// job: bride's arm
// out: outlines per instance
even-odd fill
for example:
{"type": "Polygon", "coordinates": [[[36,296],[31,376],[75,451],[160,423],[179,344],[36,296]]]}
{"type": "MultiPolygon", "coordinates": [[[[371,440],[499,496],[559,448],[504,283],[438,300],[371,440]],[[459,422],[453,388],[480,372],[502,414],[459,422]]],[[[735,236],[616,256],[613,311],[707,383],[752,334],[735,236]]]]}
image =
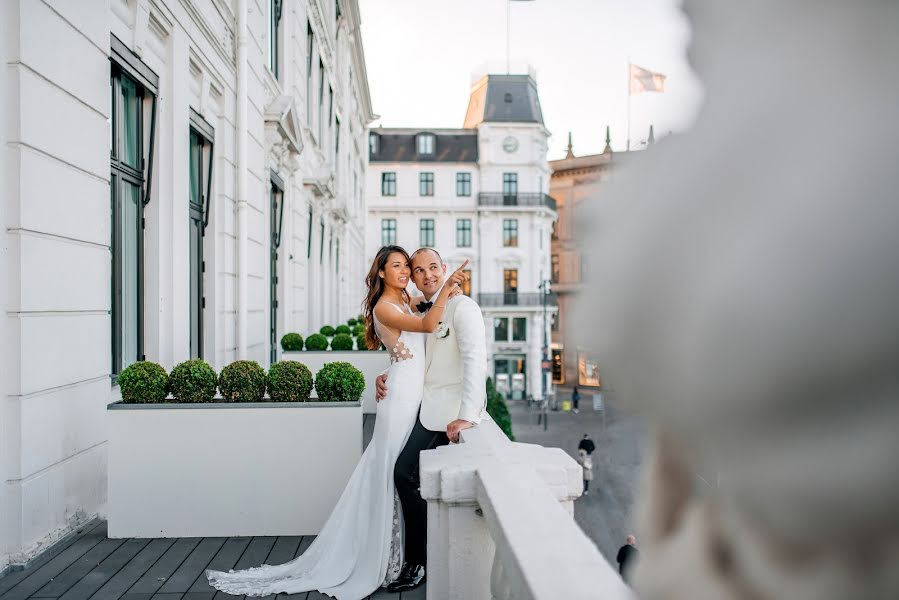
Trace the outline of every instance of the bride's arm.
{"type": "Polygon", "coordinates": [[[424,317],[418,317],[389,309],[385,306],[381,305],[376,306],[374,310],[379,321],[388,327],[404,331],[430,333],[436,329],[443,315],[447,301],[456,287],[461,285],[465,278],[464,269],[470,261],[466,260],[461,267],[452,273],[447,279],[445,284],[436,298],[432,307],[424,317]]]}

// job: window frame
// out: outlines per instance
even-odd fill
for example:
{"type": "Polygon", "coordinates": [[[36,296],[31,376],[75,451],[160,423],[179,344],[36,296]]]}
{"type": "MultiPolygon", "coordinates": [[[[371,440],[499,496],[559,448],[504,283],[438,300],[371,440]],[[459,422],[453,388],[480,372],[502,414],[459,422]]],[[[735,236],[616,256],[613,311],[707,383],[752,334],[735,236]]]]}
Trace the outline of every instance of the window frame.
{"type": "Polygon", "coordinates": [[[511,341],[516,342],[527,342],[527,317],[513,317],[511,320],[511,325],[510,329],[511,341]],[[520,323],[523,324],[522,332],[523,332],[520,338],[516,336],[517,329],[515,325],[520,323]]]}
{"type": "Polygon", "coordinates": [[[469,218],[458,218],[456,221],[456,248],[468,248],[472,247],[472,220],[469,218]]]}
{"type": "Polygon", "coordinates": [[[270,291],[270,364],[274,364],[277,360],[278,334],[277,330],[278,324],[277,314],[279,306],[278,293],[279,284],[278,269],[278,251],[282,240],[284,208],[286,202],[284,180],[273,170],[270,174],[269,196],[270,208],[270,279],[269,283],[270,291]]]}
{"type": "Polygon", "coordinates": [[[375,156],[379,153],[380,149],[380,136],[376,133],[370,131],[369,138],[369,156],[375,156]]]}
{"type": "Polygon", "coordinates": [[[513,202],[517,201],[518,191],[518,172],[503,172],[503,197],[505,202],[513,202]]]}
{"type": "Polygon", "coordinates": [[[190,287],[196,286],[198,302],[196,307],[190,303],[191,316],[196,311],[196,330],[190,326],[190,350],[191,358],[203,358],[204,354],[205,318],[205,232],[208,225],[211,208],[212,188],[214,169],[214,148],[215,132],[213,127],[196,111],[191,106],[189,119],[190,157],[191,162],[189,180],[193,178],[192,169],[197,168],[197,181],[199,185],[199,203],[189,193],[189,227],[198,229],[197,248],[190,247],[190,287]],[[195,145],[200,146],[195,166],[191,155],[195,145]],[[192,281],[194,274],[197,279],[192,281]],[[204,154],[207,159],[204,164],[204,154]],[[199,143],[195,144],[195,138],[199,143]]]}
{"type": "Polygon", "coordinates": [[[493,327],[494,341],[497,342],[508,342],[511,331],[509,325],[509,317],[499,316],[494,317],[493,327]],[[501,325],[504,326],[505,336],[501,338],[498,334],[501,325]]]}
{"type": "Polygon", "coordinates": [[[420,133],[416,138],[416,154],[419,156],[434,156],[436,153],[436,135],[432,133],[420,133]]]}
{"type": "Polygon", "coordinates": [[[395,218],[381,218],[381,238],[382,246],[396,245],[397,221],[395,218]],[[387,238],[385,241],[385,234],[387,234],[387,238]]]}
{"type": "Polygon", "coordinates": [[[502,233],[503,237],[503,247],[519,247],[518,231],[519,231],[517,218],[505,218],[502,223],[503,231],[502,233]]]}
{"type": "Polygon", "coordinates": [[[471,172],[456,172],[456,197],[471,197],[471,172]]]}
{"type": "Polygon", "coordinates": [[[381,173],[381,197],[395,197],[397,194],[397,173],[394,171],[386,171],[381,173]]]}
{"type": "Polygon", "coordinates": [[[270,0],[269,7],[270,11],[269,28],[268,68],[272,73],[276,80],[280,80],[280,35],[281,31],[280,22],[282,16],[283,6],[283,0],[270,0]]]}
{"type": "Polygon", "coordinates": [[[134,225],[137,245],[136,318],[136,351],[132,361],[145,360],[144,347],[145,328],[144,273],[144,238],[145,224],[144,207],[152,200],[157,103],[159,80],[157,75],[114,35],[110,33],[110,88],[111,100],[110,129],[110,192],[111,226],[110,252],[111,256],[110,339],[111,364],[110,373],[111,384],[116,386],[118,376],[124,368],[123,341],[123,281],[121,275],[123,271],[121,246],[123,233],[119,230],[123,220],[124,182],[137,189],[137,213],[134,225]],[[137,110],[134,121],[137,125],[136,139],[139,167],[129,164],[122,157],[124,126],[122,119],[122,77],[134,84],[137,110]],[[149,136],[147,132],[146,112],[149,112],[149,136]]]}
{"type": "Polygon", "coordinates": [[[435,219],[431,218],[424,218],[419,219],[420,247],[433,247],[436,245],[435,226],[435,219]]]}
{"type": "Polygon", "coordinates": [[[434,172],[421,172],[419,175],[419,196],[424,197],[433,197],[435,194],[435,181],[434,172]]]}

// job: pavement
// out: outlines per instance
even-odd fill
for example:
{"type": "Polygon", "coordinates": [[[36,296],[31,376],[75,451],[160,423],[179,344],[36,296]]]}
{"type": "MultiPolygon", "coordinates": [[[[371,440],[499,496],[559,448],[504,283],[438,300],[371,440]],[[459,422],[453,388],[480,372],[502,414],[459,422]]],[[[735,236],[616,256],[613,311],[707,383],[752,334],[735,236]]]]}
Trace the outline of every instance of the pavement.
{"type": "MultiPolygon", "coordinates": [[[[633,533],[633,512],[640,466],[644,452],[646,436],[644,420],[628,411],[621,399],[613,392],[606,392],[603,396],[605,412],[594,410],[592,394],[582,391],[578,412],[548,411],[547,430],[538,421],[539,411],[536,404],[529,410],[525,401],[508,401],[516,441],[561,448],[573,457],[577,458],[577,447],[584,433],[588,433],[597,447],[593,454],[594,474],[588,494],[575,501],[575,521],[594,542],[610,563],[617,568],[616,554],[628,534],[633,533]]],[[[570,398],[570,390],[556,390],[559,401],[570,398]]]]}

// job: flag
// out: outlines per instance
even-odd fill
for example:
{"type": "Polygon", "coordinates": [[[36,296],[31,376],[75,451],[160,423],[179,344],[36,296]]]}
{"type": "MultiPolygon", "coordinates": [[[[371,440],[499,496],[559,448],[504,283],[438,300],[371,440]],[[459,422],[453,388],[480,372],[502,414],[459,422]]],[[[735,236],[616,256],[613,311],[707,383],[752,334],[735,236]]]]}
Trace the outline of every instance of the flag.
{"type": "Polygon", "coordinates": [[[646,92],[664,92],[664,84],[666,76],[662,74],[653,72],[633,64],[629,64],[629,90],[631,94],[646,92]]]}

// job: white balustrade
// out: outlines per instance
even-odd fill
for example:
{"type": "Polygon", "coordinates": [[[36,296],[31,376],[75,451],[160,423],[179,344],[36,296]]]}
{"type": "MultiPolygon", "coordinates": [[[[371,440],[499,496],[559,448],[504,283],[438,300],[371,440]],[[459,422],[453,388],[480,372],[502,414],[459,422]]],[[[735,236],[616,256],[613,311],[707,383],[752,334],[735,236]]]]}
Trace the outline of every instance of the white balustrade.
{"type": "Polygon", "coordinates": [[[421,456],[421,494],[428,504],[428,600],[572,600],[585,599],[624,600],[634,597],[629,589],[573,520],[573,501],[581,495],[583,485],[580,466],[560,449],[511,442],[488,417],[479,426],[462,432],[462,443],[424,452],[421,456]]]}

